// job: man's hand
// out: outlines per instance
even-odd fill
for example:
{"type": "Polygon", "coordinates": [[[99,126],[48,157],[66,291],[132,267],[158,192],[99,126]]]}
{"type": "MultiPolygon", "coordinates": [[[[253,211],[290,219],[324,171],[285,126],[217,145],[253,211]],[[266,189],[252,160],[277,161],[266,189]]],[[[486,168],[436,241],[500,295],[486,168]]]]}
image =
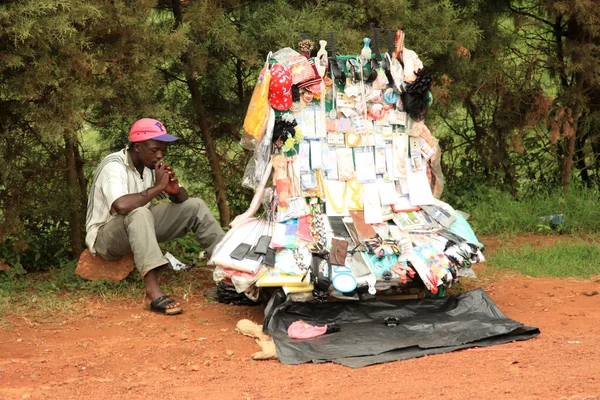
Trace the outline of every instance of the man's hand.
{"type": "Polygon", "coordinates": [[[187,191],[182,187],[180,185],[175,173],[169,165],[162,161],[155,165],[155,171],[156,180],[155,187],[169,194],[170,201],[177,203],[181,203],[188,199],[187,191]]]}
{"type": "Polygon", "coordinates": [[[170,183],[170,172],[169,174],[170,167],[164,162],[161,161],[156,164],[155,169],[155,186],[161,190],[166,190],[170,183]]]}
{"type": "Polygon", "coordinates": [[[165,189],[164,189],[166,193],[173,195],[177,195],[179,192],[180,188],[178,178],[177,178],[175,173],[169,165],[166,165],[166,168],[169,175],[169,182],[165,189]]]}
{"type": "Polygon", "coordinates": [[[111,207],[118,215],[125,215],[134,209],[145,205],[162,192],[167,192],[172,202],[181,203],[188,199],[187,191],[183,188],[179,186],[178,180],[170,166],[160,160],[155,166],[155,179],[154,186],[137,193],[124,195],[115,200],[111,207]]]}

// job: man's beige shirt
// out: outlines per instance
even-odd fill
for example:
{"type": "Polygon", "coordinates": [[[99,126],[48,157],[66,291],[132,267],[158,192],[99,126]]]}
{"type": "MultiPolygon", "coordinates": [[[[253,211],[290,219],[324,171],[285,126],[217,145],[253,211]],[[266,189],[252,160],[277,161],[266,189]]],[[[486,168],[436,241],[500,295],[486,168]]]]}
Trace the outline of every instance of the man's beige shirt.
{"type": "MultiPolygon", "coordinates": [[[[86,243],[91,252],[95,254],[94,246],[99,228],[116,216],[115,211],[111,209],[113,202],[120,197],[127,194],[139,193],[154,186],[154,171],[144,166],[142,176],[135,168],[126,147],[125,149],[111,154],[104,158],[96,170],[90,190],[88,201],[86,223],[86,243]]],[[[167,197],[163,191],[159,197],[167,197]]],[[[148,202],[145,207],[150,207],[152,202],[148,202]]]]}

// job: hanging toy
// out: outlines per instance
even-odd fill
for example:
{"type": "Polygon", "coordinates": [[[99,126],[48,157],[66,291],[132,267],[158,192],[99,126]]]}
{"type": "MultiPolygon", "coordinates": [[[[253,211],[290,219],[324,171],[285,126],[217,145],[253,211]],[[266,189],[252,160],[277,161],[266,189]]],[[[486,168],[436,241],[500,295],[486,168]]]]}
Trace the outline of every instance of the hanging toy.
{"type": "Polygon", "coordinates": [[[310,56],[310,52],[314,49],[314,43],[312,40],[308,39],[304,39],[298,42],[298,49],[307,56],[310,56]]]}

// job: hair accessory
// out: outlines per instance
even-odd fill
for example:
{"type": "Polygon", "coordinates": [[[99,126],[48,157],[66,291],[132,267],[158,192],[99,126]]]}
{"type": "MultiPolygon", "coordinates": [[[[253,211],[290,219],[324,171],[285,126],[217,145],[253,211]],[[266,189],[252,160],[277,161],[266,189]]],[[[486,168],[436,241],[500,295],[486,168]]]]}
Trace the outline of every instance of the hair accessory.
{"type": "Polygon", "coordinates": [[[301,52],[305,53],[309,53],[313,50],[314,46],[314,42],[312,40],[308,39],[305,39],[298,42],[298,47],[301,52]]]}
{"type": "Polygon", "coordinates": [[[275,121],[273,131],[273,143],[276,144],[276,147],[280,147],[290,138],[294,138],[296,134],[296,129],[297,123],[295,119],[292,114],[287,113],[282,115],[275,117],[275,121]]]}
{"type": "Polygon", "coordinates": [[[407,91],[403,94],[404,98],[404,106],[406,111],[414,121],[421,121],[424,119],[430,104],[430,93],[429,91],[431,87],[432,76],[425,68],[415,73],[416,77],[415,81],[405,86],[407,91]]]}

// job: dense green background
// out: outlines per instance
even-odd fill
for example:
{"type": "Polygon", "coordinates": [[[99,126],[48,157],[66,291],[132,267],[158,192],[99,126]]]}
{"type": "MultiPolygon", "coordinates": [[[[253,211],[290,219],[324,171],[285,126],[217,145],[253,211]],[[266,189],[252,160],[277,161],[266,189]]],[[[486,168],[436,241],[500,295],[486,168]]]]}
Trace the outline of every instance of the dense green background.
{"type": "Polygon", "coordinates": [[[416,51],[434,75],[434,103],[426,122],[440,142],[446,186],[443,199],[473,216],[471,221],[478,234],[541,232],[597,233],[596,201],[599,180],[600,124],[600,3],[589,0],[472,1],[402,0],[295,1],[71,0],[7,0],[0,2],[0,151],[3,162],[0,171],[0,262],[13,266],[13,273],[62,266],[79,255],[83,242],[87,189],[94,167],[104,155],[125,145],[129,125],[141,116],[161,119],[171,133],[183,138],[169,148],[168,158],[191,193],[204,197],[224,226],[247,206],[252,194],[239,184],[249,155],[239,145],[244,115],[257,75],[269,50],[295,46],[303,32],[316,42],[335,31],[340,54],[358,54],[372,27],[405,30],[407,47],[416,51]],[[565,213],[567,224],[553,230],[539,216],[565,213]]]}

